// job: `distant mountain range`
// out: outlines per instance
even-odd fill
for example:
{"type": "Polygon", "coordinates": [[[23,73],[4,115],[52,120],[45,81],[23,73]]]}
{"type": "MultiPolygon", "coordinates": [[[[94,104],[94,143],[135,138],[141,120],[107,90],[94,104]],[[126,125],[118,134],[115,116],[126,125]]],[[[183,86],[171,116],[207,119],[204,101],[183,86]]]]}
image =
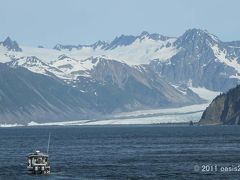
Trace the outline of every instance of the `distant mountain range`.
{"type": "Polygon", "coordinates": [[[137,36],[127,35],[121,35],[110,42],[100,41],[90,45],[65,45],[57,44],[52,50],[42,47],[23,47],[9,37],[0,44],[0,51],[1,73],[5,73],[1,76],[0,97],[1,107],[0,122],[22,122],[26,123],[31,121],[42,122],[61,120],[73,120],[87,118],[99,118],[113,113],[132,110],[171,107],[177,107],[205,102],[204,98],[199,97],[192,87],[200,87],[215,91],[224,92],[238,84],[240,80],[240,41],[228,42],[223,42],[215,36],[204,30],[196,29],[189,29],[181,37],[168,37],[156,33],[152,34],[144,32],[137,36]],[[15,84],[20,83],[20,88],[16,88],[15,84]],[[12,77],[10,81],[2,77],[12,77]],[[28,88],[31,96],[26,93],[28,88]],[[10,89],[14,91],[8,95],[10,89]],[[14,105],[15,100],[20,101],[14,105]],[[41,102],[41,98],[47,100],[41,102]]]}

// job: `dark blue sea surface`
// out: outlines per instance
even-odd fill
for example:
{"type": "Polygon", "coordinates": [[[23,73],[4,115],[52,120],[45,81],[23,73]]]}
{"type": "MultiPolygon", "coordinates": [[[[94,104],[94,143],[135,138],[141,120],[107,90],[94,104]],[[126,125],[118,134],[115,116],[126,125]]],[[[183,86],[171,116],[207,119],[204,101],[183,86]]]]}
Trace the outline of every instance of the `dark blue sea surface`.
{"type": "Polygon", "coordinates": [[[88,126],[66,127],[29,127],[7,128],[0,128],[0,179],[6,180],[10,179],[118,179],[206,179],[239,179],[240,175],[240,126],[174,126],[146,125],[144,126],[88,126]],[[46,151],[49,131],[51,133],[50,152],[51,174],[42,176],[28,175],[26,171],[26,155],[35,150],[46,151]]]}

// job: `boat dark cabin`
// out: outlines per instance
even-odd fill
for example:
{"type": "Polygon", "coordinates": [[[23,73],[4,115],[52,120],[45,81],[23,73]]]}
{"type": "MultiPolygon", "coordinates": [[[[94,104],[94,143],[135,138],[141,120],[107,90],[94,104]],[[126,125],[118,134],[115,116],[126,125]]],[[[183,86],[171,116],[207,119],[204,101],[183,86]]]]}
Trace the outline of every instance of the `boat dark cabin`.
{"type": "Polygon", "coordinates": [[[50,164],[48,159],[48,155],[40,152],[41,151],[37,151],[34,153],[30,153],[27,157],[27,171],[28,169],[29,173],[36,174],[50,174],[50,164]]]}

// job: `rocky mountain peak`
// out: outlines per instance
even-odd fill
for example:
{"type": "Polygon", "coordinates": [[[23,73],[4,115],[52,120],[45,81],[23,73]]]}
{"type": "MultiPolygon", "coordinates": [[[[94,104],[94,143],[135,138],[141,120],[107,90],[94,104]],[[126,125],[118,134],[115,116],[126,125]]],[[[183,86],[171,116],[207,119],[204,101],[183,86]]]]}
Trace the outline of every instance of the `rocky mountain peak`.
{"type": "Polygon", "coordinates": [[[176,45],[179,46],[183,47],[188,46],[192,46],[192,47],[197,45],[201,46],[202,45],[209,45],[209,44],[213,45],[219,42],[219,40],[216,36],[209,33],[208,31],[194,28],[195,29],[190,29],[185,32],[182,36],[180,36],[176,42],[176,45]]]}
{"type": "Polygon", "coordinates": [[[122,35],[118,37],[117,37],[110,43],[108,48],[106,49],[113,49],[117,47],[118,46],[126,46],[132,44],[136,39],[136,37],[132,35],[122,35]]]}
{"type": "Polygon", "coordinates": [[[12,51],[21,52],[22,50],[19,46],[17,42],[12,40],[10,37],[8,37],[2,42],[0,43],[9,50],[12,51]]]}
{"type": "Polygon", "coordinates": [[[109,45],[106,41],[102,41],[100,40],[95,43],[91,45],[94,49],[98,48],[99,47],[103,49],[107,47],[109,45]]]}
{"type": "Polygon", "coordinates": [[[146,31],[143,31],[140,35],[140,37],[147,36],[151,35],[146,31]]]}
{"type": "Polygon", "coordinates": [[[146,38],[151,39],[156,41],[161,40],[161,41],[165,41],[171,37],[164,36],[160,34],[156,33],[154,33],[150,34],[149,32],[145,31],[143,31],[139,36],[140,39],[146,38]]]}

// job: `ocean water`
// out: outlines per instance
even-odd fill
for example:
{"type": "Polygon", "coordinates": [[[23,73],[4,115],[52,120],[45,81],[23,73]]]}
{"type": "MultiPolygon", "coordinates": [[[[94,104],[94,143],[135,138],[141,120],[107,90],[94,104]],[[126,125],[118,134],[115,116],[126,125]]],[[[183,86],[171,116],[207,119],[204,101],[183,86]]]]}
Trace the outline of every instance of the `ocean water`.
{"type": "Polygon", "coordinates": [[[7,128],[0,128],[0,179],[6,180],[11,179],[71,179],[199,179],[239,179],[240,173],[240,126],[184,126],[142,125],[140,126],[87,126],[65,127],[29,127],[7,128]],[[46,151],[49,131],[51,134],[50,151],[51,175],[28,175],[26,171],[26,155],[35,150],[46,151]]]}

